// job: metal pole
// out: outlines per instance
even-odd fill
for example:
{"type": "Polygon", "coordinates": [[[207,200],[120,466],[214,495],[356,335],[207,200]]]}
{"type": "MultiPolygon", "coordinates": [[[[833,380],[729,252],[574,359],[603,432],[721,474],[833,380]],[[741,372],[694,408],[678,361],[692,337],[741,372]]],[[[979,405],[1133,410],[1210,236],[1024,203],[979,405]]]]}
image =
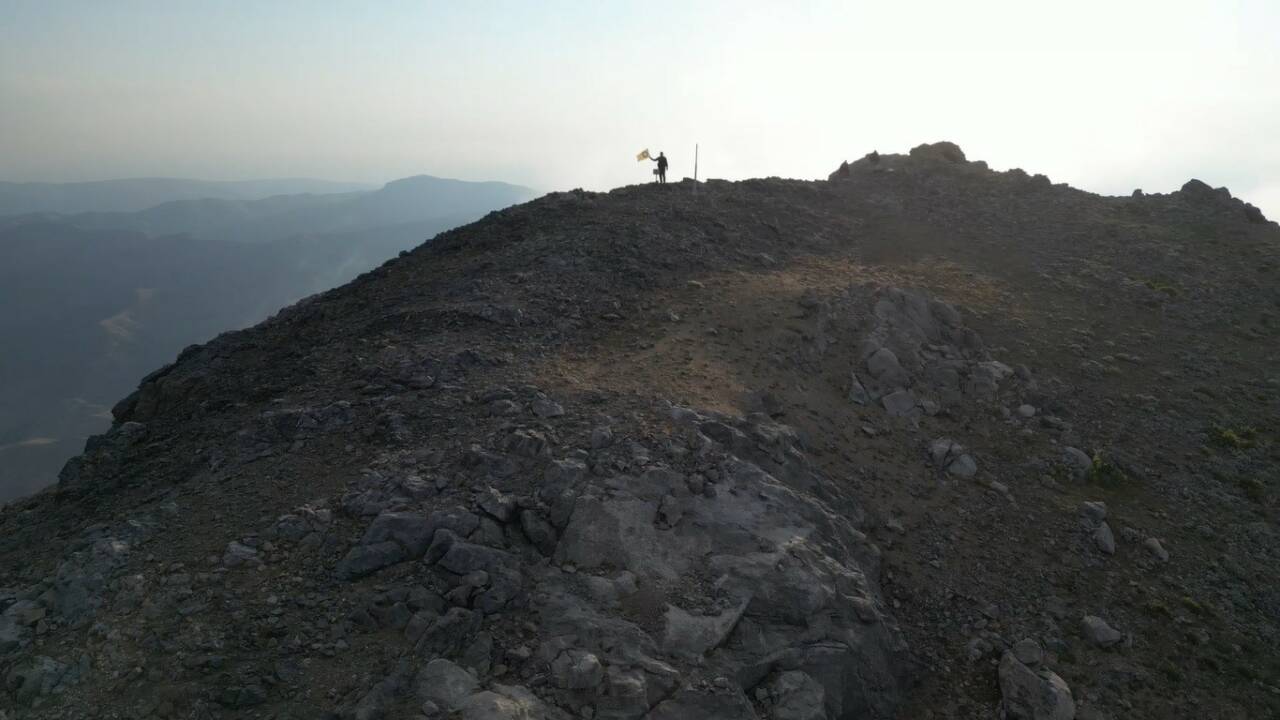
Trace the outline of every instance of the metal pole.
{"type": "Polygon", "coordinates": [[[694,179],[697,183],[698,173],[698,145],[696,142],[695,147],[695,168],[694,179]]]}

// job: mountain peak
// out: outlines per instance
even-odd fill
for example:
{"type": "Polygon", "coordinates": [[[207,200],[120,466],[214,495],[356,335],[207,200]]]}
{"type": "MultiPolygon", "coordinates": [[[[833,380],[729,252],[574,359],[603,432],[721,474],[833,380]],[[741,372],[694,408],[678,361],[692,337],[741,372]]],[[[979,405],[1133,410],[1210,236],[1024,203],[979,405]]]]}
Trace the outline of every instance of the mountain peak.
{"type": "Polygon", "coordinates": [[[188,349],[114,408],[115,424],[66,467],[57,490],[3,510],[3,565],[14,600],[2,626],[14,704],[39,716],[90,705],[115,713],[305,714],[355,718],[380,716],[693,718],[961,716],[1001,700],[1010,716],[1074,717],[1076,707],[1173,717],[1188,705],[1268,708],[1268,689],[1239,673],[1221,673],[1217,644],[1266,668],[1274,626],[1264,603],[1222,597],[1224,551],[1233,577],[1278,579],[1265,554],[1231,549],[1271,541],[1247,519],[1269,507],[1271,489],[1251,470],[1269,465],[1268,411],[1279,398],[1260,308],[1279,303],[1280,229],[1184,192],[1128,198],[1099,197],[1019,171],[993,172],[947,143],[846,163],[829,181],[718,181],[556,193],[485,216],[258,325],[188,349]],[[1096,670],[1119,662],[1140,681],[1113,692],[1096,670]],[[1187,661],[1169,671],[1172,647],[1187,661]]]}

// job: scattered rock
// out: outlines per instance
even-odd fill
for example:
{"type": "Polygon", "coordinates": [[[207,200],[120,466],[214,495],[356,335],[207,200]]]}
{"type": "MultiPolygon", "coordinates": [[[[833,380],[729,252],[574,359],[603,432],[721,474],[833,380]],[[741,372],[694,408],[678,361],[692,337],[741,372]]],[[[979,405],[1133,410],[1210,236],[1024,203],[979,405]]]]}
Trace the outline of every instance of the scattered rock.
{"type": "Polygon", "coordinates": [[[1099,550],[1107,555],[1113,555],[1116,550],[1115,538],[1111,529],[1107,523],[1103,522],[1093,531],[1092,539],[1099,550]]]}
{"type": "Polygon", "coordinates": [[[476,678],[460,666],[443,658],[437,658],[429,662],[418,672],[413,682],[414,692],[420,702],[433,702],[440,708],[450,711],[458,708],[464,700],[479,690],[479,683],[476,678]]]}
{"type": "Polygon", "coordinates": [[[1158,539],[1151,537],[1143,541],[1143,547],[1153,556],[1161,562],[1167,562],[1171,556],[1158,539]]]}
{"type": "Polygon", "coordinates": [[[591,434],[591,438],[590,442],[592,449],[601,449],[606,448],[612,445],[614,440],[613,433],[609,427],[602,426],[594,429],[591,434]]]}
{"type": "Polygon", "coordinates": [[[1095,616],[1085,616],[1082,620],[1082,633],[1087,640],[1101,647],[1109,647],[1118,643],[1123,639],[1123,635],[1118,631],[1108,625],[1102,618],[1095,616]]]}
{"type": "Polygon", "coordinates": [[[769,692],[773,702],[772,717],[776,720],[824,720],[828,717],[825,707],[825,692],[823,686],[807,674],[800,671],[788,671],[780,674],[769,686],[769,692]]]}
{"type": "Polygon", "coordinates": [[[1085,516],[1092,524],[1100,523],[1106,519],[1107,515],[1107,507],[1104,501],[1084,501],[1081,506],[1081,514],[1085,516]]]}
{"type": "Polygon", "coordinates": [[[1065,447],[1063,450],[1063,463],[1069,468],[1076,480],[1083,480],[1087,478],[1093,466],[1092,458],[1084,452],[1074,447],[1065,447]]]}
{"type": "Polygon", "coordinates": [[[909,416],[915,412],[917,403],[914,396],[910,391],[904,390],[900,390],[887,395],[882,398],[882,404],[890,416],[899,417],[909,416]]]}
{"type": "Polygon", "coordinates": [[[536,416],[543,418],[551,418],[563,416],[565,412],[562,406],[546,397],[545,395],[540,394],[536,396],[531,404],[531,408],[536,416]]]}
{"type": "Polygon", "coordinates": [[[947,438],[941,438],[933,441],[930,445],[930,456],[934,465],[957,477],[968,479],[974,477],[978,470],[976,461],[968,454],[963,446],[947,438]]]}
{"type": "Polygon", "coordinates": [[[261,564],[258,551],[251,547],[247,546],[235,541],[231,541],[227,546],[222,559],[222,564],[230,568],[251,565],[255,566],[261,564]]]}
{"type": "Polygon", "coordinates": [[[1023,663],[1011,652],[1006,652],[1000,661],[998,674],[1003,706],[1007,716],[1013,720],[1074,720],[1076,711],[1073,697],[1066,683],[1056,674],[1046,669],[1037,672],[1023,663]]]}
{"type": "Polygon", "coordinates": [[[1030,638],[1026,638],[1016,643],[1011,650],[1017,660],[1032,669],[1038,668],[1042,663],[1044,659],[1044,652],[1038,642],[1030,638]]]}
{"type": "Polygon", "coordinates": [[[603,667],[595,655],[584,650],[570,649],[559,654],[552,662],[550,667],[551,673],[557,687],[572,690],[582,690],[595,688],[603,681],[604,675],[603,667]]]}

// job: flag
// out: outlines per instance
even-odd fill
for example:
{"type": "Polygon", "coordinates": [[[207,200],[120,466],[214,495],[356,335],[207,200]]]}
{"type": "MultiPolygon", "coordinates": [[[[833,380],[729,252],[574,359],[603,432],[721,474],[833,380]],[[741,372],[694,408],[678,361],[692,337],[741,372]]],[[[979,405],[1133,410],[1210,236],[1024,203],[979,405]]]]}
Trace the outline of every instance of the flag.
{"type": "Polygon", "coordinates": [[[636,156],[636,160],[639,162],[647,159],[651,159],[648,149],[644,149],[636,156]]]}

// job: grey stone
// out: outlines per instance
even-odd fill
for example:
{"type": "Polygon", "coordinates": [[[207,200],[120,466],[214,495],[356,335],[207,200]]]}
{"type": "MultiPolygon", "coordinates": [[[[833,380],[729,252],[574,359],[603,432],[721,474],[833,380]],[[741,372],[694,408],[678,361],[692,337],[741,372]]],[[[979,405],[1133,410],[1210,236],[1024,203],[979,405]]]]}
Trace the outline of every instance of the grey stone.
{"type": "Polygon", "coordinates": [[[978,470],[976,462],[971,455],[967,454],[963,446],[947,438],[940,438],[931,442],[929,452],[934,465],[945,470],[950,474],[966,479],[974,477],[978,470]]]}
{"type": "Polygon", "coordinates": [[[469,642],[479,630],[483,618],[481,614],[459,607],[452,607],[444,614],[435,619],[417,641],[414,651],[421,657],[457,656],[463,652],[469,642]]]}
{"type": "Polygon", "coordinates": [[[520,512],[520,525],[525,537],[544,555],[550,556],[554,554],[557,541],[557,533],[551,523],[544,519],[535,511],[531,509],[525,509],[520,512]]]}
{"type": "Polygon", "coordinates": [[[479,508],[497,520],[504,523],[510,522],[514,517],[517,507],[514,497],[504,494],[491,487],[488,492],[483,494],[478,502],[479,508]]]}
{"type": "Polygon", "coordinates": [[[916,400],[913,394],[907,390],[898,390],[883,397],[881,401],[883,406],[890,416],[900,417],[910,415],[916,411],[916,400]]]}
{"type": "Polygon", "coordinates": [[[1022,404],[1016,409],[1016,413],[1023,418],[1031,418],[1035,416],[1036,412],[1036,408],[1029,404],[1022,404]]]}
{"type": "Polygon", "coordinates": [[[769,687],[773,701],[772,719],[777,720],[826,720],[827,716],[825,708],[825,692],[823,686],[803,671],[788,671],[780,674],[769,687]]]}
{"type": "Polygon", "coordinates": [[[493,638],[490,632],[478,632],[458,658],[459,663],[463,666],[472,670],[481,677],[487,676],[491,670],[493,653],[493,638]]]}
{"type": "Polygon", "coordinates": [[[513,400],[507,399],[499,399],[493,401],[488,404],[487,409],[490,415],[497,416],[503,416],[516,415],[521,412],[521,406],[513,400]]]}
{"type": "Polygon", "coordinates": [[[953,459],[964,452],[964,447],[948,438],[939,438],[931,442],[929,449],[930,457],[934,465],[943,468],[953,459]]]}
{"type": "Polygon", "coordinates": [[[457,708],[465,699],[479,690],[479,682],[470,672],[450,661],[440,657],[431,661],[417,673],[413,682],[414,692],[420,702],[433,702],[443,709],[451,711],[457,708]]]}
{"type": "Polygon", "coordinates": [[[1116,549],[1116,545],[1114,535],[1110,527],[1106,522],[1102,522],[1094,531],[1092,535],[1092,539],[1099,550],[1108,555],[1113,555],[1116,549]]]}
{"type": "Polygon", "coordinates": [[[691,688],[678,691],[674,695],[658,704],[644,720],[691,720],[695,718],[699,720],[756,720],[757,716],[750,703],[740,690],[732,688],[720,691],[697,690],[691,688]]]}
{"type": "Polygon", "coordinates": [[[1059,676],[1047,670],[1036,672],[1023,663],[1011,652],[1006,652],[1000,661],[998,674],[1003,706],[1006,714],[1011,720],[1075,720],[1075,704],[1069,688],[1059,676]]]}
{"type": "Polygon", "coordinates": [[[404,547],[408,558],[420,557],[429,545],[437,525],[428,517],[419,513],[384,511],[377,516],[366,531],[361,540],[361,545],[372,545],[389,541],[395,541],[404,547]]]}
{"type": "Polygon", "coordinates": [[[856,373],[851,373],[850,386],[848,397],[849,400],[859,405],[869,405],[872,401],[872,396],[863,383],[861,382],[856,373]]]}
{"type": "Polygon", "coordinates": [[[495,576],[500,568],[513,565],[515,560],[509,553],[499,550],[463,541],[455,541],[438,561],[439,566],[453,573],[464,576],[478,570],[482,570],[495,576]]]}
{"type": "Polygon", "coordinates": [[[339,578],[346,580],[358,579],[385,567],[407,560],[406,550],[397,542],[389,540],[371,545],[359,545],[352,548],[338,565],[335,572],[339,578]]]}
{"type": "Polygon", "coordinates": [[[1147,549],[1153,556],[1161,562],[1167,562],[1170,556],[1168,552],[1157,538],[1152,537],[1146,539],[1143,543],[1143,547],[1147,549]]]}
{"type": "Polygon", "coordinates": [[[1016,643],[1011,650],[1018,661],[1033,669],[1038,667],[1042,664],[1044,657],[1044,652],[1038,642],[1030,638],[1026,638],[1016,643]]]}
{"type": "Polygon", "coordinates": [[[947,472],[958,477],[967,479],[975,476],[978,470],[976,462],[970,454],[963,454],[952,461],[947,467],[947,472]]]}
{"type": "Polygon", "coordinates": [[[882,347],[866,359],[866,367],[871,376],[879,380],[886,376],[895,377],[903,371],[896,355],[888,348],[882,347]]]}
{"type": "Polygon", "coordinates": [[[1082,620],[1082,633],[1087,640],[1101,647],[1109,647],[1118,643],[1123,639],[1123,635],[1105,622],[1102,618],[1095,616],[1084,616],[1082,620]]]}
{"type": "Polygon", "coordinates": [[[509,686],[494,683],[492,689],[474,694],[462,701],[456,710],[453,720],[566,720],[567,716],[555,709],[548,706],[526,688],[519,686],[509,686]]]}
{"type": "Polygon", "coordinates": [[[562,416],[565,412],[562,406],[546,397],[545,395],[539,394],[534,399],[531,405],[534,414],[543,418],[549,418],[562,416]]]}
{"type": "Polygon", "coordinates": [[[68,686],[77,682],[88,667],[86,655],[79,665],[70,665],[46,656],[35,656],[14,665],[6,675],[6,684],[14,699],[20,705],[28,705],[39,698],[60,693],[68,686]]]}
{"type": "Polygon", "coordinates": [[[596,702],[596,717],[600,720],[640,720],[650,709],[648,682],[645,672],[638,668],[625,669],[615,665],[610,665],[607,670],[603,693],[596,702]]]}
{"type": "Polygon", "coordinates": [[[600,426],[592,430],[590,441],[591,449],[601,449],[606,448],[613,444],[614,439],[612,430],[604,426],[600,426]]]}
{"type": "Polygon", "coordinates": [[[1107,515],[1107,507],[1105,502],[1101,501],[1086,501],[1081,504],[1081,514],[1085,516],[1090,522],[1096,523],[1100,523],[1106,519],[1107,515]]]}
{"type": "Polygon", "coordinates": [[[664,616],[665,626],[663,644],[664,649],[673,655],[689,658],[696,658],[709,652],[722,644],[730,634],[742,615],[746,607],[746,602],[724,611],[716,615],[693,615],[676,606],[669,605],[664,616]]]}
{"type": "Polygon", "coordinates": [[[4,615],[22,626],[33,626],[47,616],[47,611],[37,600],[20,599],[4,611],[4,615]]]}
{"type": "Polygon", "coordinates": [[[552,678],[558,688],[573,690],[592,689],[600,685],[604,677],[604,669],[598,658],[592,653],[578,649],[570,649],[562,652],[552,662],[550,667],[552,678]]]}
{"type": "Polygon", "coordinates": [[[26,646],[30,642],[31,632],[28,628],[22,625],[12,618],[7,616],[0,616],[0,654],[6,654],[26,646]]]}
{"type": "Polygon", "coordinates": [[[1092,458],[1084,452],[1074,447],[1064,447],[1063,452],[1062,460],[1077,480],[1082,480],[1087,477],[1093,466],[1092,458]]]}
{"type": "Polygon", "coordinates": [[[222,564],[229,568],[247,565],[255,565],[262,564],[257,550],[235,541],[231,541],[227,546],[222,559],[222,564]]]}

